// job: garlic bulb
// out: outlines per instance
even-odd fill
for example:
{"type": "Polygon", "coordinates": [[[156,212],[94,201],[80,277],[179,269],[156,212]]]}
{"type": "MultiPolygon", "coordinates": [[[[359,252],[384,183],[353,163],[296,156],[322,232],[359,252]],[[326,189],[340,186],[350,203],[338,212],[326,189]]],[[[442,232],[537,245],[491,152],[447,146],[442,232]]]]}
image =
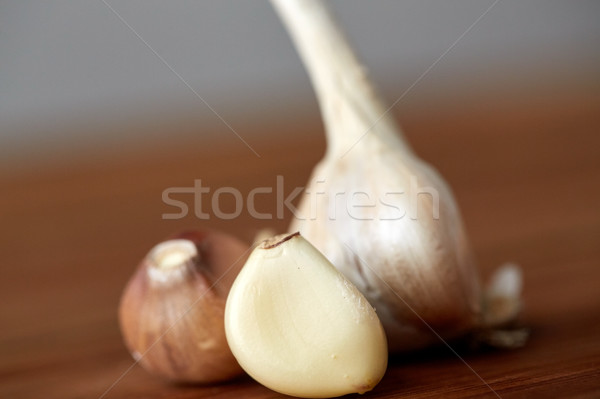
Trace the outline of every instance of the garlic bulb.
{"type": "Polygon", "coordinates": [[[385,333],[375,312],[361,293],[312,245],[297,234],[277,236],[265,241],[254,250],[233,284],[226,303],[225,322],[227,340],[234,355],[244,370],[260,383],[278,392],[299,397],[331,397],[371,390],[384,375],[387,365],[387,349],[385,333]]]}
{"type": "Polygon", "coordinates": [[[133,356],[147,371],[170,380],[182,382],[207,383],[227,380],[241,374],[242,370],[233,356],[226,341],[224,326],[224,311],[227,294],[234,279],[245,260],[248,247],[234,237],[215,231],[205,230],[185,232],[155,246],[142,261],[125,289],[119,308],[119,320],[125,343],[133,356]]]}
{"type": "Polygon", "coordinates": [[[455,200],[448,186],[433,168],[418,158],[404,139],[399,128],[378,96],[351,48],[321,1],[313,0],[271,0],[288,30],[305,64],[317,95],[326,130],[328,147],[325,157],[315,168],[306,191],[311,194],[301,201],[298,214],[289,231],[299,231],[325,255],[346,277],[356,285],[376,309],[387,333],[390,351],[417,349],[440,341],[436,334],[444,338],[455,337],[483,323],[481,290],[472,254],[455,200]]]}

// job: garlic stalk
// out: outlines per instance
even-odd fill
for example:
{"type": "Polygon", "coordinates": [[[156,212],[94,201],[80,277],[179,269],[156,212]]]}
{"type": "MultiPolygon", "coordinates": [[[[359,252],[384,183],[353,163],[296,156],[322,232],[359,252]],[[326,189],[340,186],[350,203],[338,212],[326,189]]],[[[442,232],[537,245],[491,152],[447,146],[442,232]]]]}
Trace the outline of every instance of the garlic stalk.
{"type": "Polygon", "coordinates": [[[328,147],[324,158],[315,168],[306,190],[310,195],[302,198],[297,216],[290,225],[290,231],[299,231],[312,243],[351,281],[356,285],[376,309],[387,333],[390,350],[394,351],[415,349],[439,342],[438,334],[445,339],[455,337],[492,320],[498,324],[506,319],[483,316],[484,299],[473,257],[457,206],[450,189],[438,173],[415,154],[404,139],[399,128],[372,85],[363,67],[323,3],[317,0],[272,0],[273,5],[286,26],[307,69],[316,93],[325,126],[328,147]],[[349,206],[351,201],[363,203],[349,206]]]}

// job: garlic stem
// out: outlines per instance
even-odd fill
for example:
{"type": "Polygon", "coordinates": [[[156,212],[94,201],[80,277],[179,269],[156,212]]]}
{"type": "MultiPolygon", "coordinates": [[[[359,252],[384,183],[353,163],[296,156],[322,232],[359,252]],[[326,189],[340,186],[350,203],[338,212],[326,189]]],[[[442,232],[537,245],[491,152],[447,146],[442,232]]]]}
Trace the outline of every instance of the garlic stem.
{"type": "Polygon", "coordinates": [[[317,95],[327,134],[328,146],[327,155],[341,157],[357,143],[371,135],[377,135],[381,139],[394,141],[410,154],[410,147],[401,137],[399,128],[390,114],[368,78],[366,69],[362,66],[348,42],[323,2],[319,0],[270,0],[283,21],[296,46],[307,69],[317,95]]]}

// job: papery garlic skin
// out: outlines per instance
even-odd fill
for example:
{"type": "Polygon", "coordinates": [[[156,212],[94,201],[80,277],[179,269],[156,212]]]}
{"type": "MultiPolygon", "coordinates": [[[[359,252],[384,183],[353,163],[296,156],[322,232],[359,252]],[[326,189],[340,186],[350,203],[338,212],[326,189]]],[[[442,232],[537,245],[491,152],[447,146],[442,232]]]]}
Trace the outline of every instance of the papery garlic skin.
{"type": "MultiPolygon", "coordinates": [[[[458,212],[449,190],[431,169],[415,160],[409,160],[412,164],[408,166],[406,161],[397,157],[392,151],[368,157],[368,165],[356,157],[365,156],[363,151],[349,152],[343,161],[330,162],[326,159],[314,170],[311,182],[326,180],[333,192],[347,192],[350,186],[358,192],[374,193],[380,199],[387,192],[405,193],[392,203],[406,213],[400,218],[394,219],[395,213],[381,206],[358,208],[351,212],[345,207],[339,207],[331,214],[330,202],[336,197],[328,193],[318,196],[315,203],[308,196],[300,204],[299,215],[314,215],[316,206],[316,217],[294,219],[290,227],[299,231],[319,249],[348,279],[354,283],[376,309],[388,335],[390,351],[399,351],[417,349],[440,341],[431,329],[447,340],[477,326],[481,316],[481,298],[478,275],[458,212]],[[439,195],[439,220],[434,219],[431,196],[424,194],[416,195],[418,216],[415,220],[410,216],[411,180],[415,176],[392,172],[408,168],[418,174],[419,186],[437,187],[439,195]],[[371,174],[373,170],[382,170],[375,179],[371,174]]],[[[374,137],[365,138],[365,147],[374,137]]]]}
{"type": "Polygon", "coordinates": [[[491,277],[491,280],[486,288],[484,295],[484,304],[485,308],[484,315],[484,326],[498,326],[502,327],[513,322],[521,310],[521,304],[520,297],[522,289],[522,273],[520,269],[517,265],[510,263],[506,263],[497,269],[491,277]]]}
{"type": "Polygon", "coordinates": [[[256,248],[235,281],[228,296],[225,313],[226,336],[232,352],[244,370],[260,383],[278,392],[299,397],[332,397],[371,390],[384,375],[387,365],[387,349],[385,333],[375,311],[360,292],[315,248],[297,233],[285,237],[281,236],[256,248]]]}
{"type": "Polygon", "coordinates": [[[357,286],[376,309],[388,336],[390,350],[395,351],[416,349],[454,337],[478,325],[481,319],[481,293],[477,272],[457,207],[451,191],[437,172],[417,157],[403,138],[399,128],[371,84],[365,71],[321,0],[272,0],[304,62],[316,92],[325,126],[328,146],[326,156],[315,168],[305,191],[313,194],[303,197],[289,231],[299,231],[357,286]],[[393,214],[393,208],[356,207],[353,214],[343,204],[339,207],[337,193],[345,193],[347,197],[360,192],[368,193],[370,202],[386,201],[386,195],[397,193],[394,204],[403,216],[393,214]],[[435,195],[419,194],[421,188],[426,188],[435,195]],[[414,208],[418,210],[416,218],[409,212],[414,208]]]}
{"type": "Polygon", "coordinates": [[[155,246],[142,261],[126,286],[119,307],[119,320],[124,342],[133,357],[146,370],[154,375],[173,381],[191,383],[212,383],[231,379],[243,373],[227,344],[224,328],[224,311],[227,294],[234,279],[245,259],[248,247],[234,237],[212,230],[185,232],[155,246]]]}

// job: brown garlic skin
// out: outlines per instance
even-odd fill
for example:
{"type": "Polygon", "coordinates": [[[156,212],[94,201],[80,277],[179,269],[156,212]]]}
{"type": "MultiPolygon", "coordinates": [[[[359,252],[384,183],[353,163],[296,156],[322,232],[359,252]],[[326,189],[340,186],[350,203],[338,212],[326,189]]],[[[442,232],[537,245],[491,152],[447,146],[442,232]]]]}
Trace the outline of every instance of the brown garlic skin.
{"type": "Polygon", "coordinates": [[[122,334],[127,347],[134,357],[148,372],[175,382],[198,383],[211,383],[228,380],[243,372],[231,352],[226,340],[224,328],[224,312],[227,295],[235,278],[247,258],[248,246],[230,235],[210,230],[184,232],[154,247],[142,261],[125,288],[119,308],[119,317],[122,334]]]}

